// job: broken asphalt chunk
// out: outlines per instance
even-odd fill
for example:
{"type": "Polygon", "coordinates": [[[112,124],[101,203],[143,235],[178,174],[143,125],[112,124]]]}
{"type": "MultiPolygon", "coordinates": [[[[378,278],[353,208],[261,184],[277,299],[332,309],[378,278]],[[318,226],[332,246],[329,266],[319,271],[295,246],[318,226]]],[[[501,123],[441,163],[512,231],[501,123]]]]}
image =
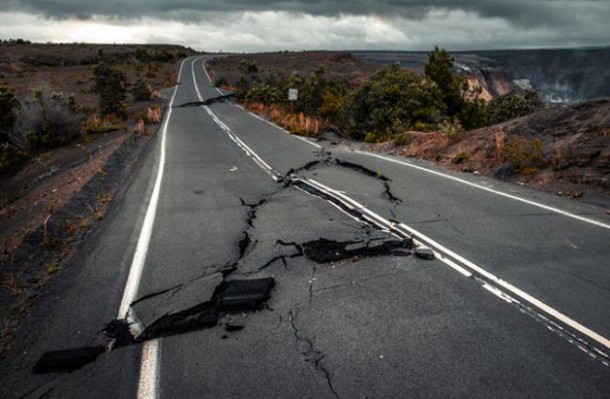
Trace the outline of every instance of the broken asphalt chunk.
{"type": "Polygon", "coordinates": [[[225,326],[225,330],[228,332],[234,332],[243,330],[245,327],[242,325],[235,324],[231,323],[226,323],[225,326]]]}
{"type": "Polygon", "coordinates": [[[301,245],[305,257],[310,260],[320,264],[334,262],[354,258],[381,256],[408,256],[412,247],[412,242],[408,239],[401,240],[395,239],[386,240],[378,243],[351,241],[338,241],[321,238],[322,239],[307,242],[301,245]]]}
{"type": "Polygon", "coordinates": [[[416,257],[427,260],[431,260],[435,259],[435,255],[433,251],[429,248],[425,247],[418,247],[415,251],[415,253],[416,257]]]}
{"type": "Polygon", "coordinates": [[[67,372],[76,370],[90,363],[94,362],[99,355],[105,352],[105,347],[100,345],[98,346],[85,347],[46,352],[40,357],[34,368],[34,373],[67,372]]]}
{"type": "Polygon", "coordinates": [[[137,342],[189,332],[201,329],[214,327],[218,322],[218,316],[216,308],[211,302],[205,302],[178,312],[165,315],[158,319],[150,325],[146,327],[140,336],[136,337],[137,342]]]}
{"type": "Polygon", "coordinates": [[[259,309],[270,297],[270,293],[275,283],[275,278],[266,278],[243,280],[233,280],[224,282],[218,287],[214,297],[214,301],[217,306],[219,311],[254,311],[259,309]]]}
{"type": "Polygon", "coordinates": [[[102,331],[109,338],[114,340],[114,346],[123,346],[131,344],[135,342],[130,329],[130,325],[128,321],[124,319],[116,319],[107,324],[102,331]]]}

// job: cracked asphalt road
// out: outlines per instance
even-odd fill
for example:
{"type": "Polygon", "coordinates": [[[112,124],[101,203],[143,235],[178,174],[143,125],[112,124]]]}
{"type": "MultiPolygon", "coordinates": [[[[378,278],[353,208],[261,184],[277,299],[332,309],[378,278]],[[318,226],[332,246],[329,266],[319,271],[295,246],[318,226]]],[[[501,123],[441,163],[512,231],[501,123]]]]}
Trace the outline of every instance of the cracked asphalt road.
{"type": "MultiPolygon", "coordinates": [[[[143,332],[140,339],[155,340],[160,348],[152,360],[158,373],[150,397],[171,398],[400,398],[404,397],[505,398],[607,397],[610,387],[610,367],[604,365],[607,348],[518,297],[488,275],[475,273],[467,278],[441,260],[459,261],[434,247],[438,259],[426,260],[412,256],[412,244],[421,245],[422,237],[409,238],[394,226],[404,223],[606,338],[610,335],[610,274],[608,270],[610,229],[574,219],[464,183],[340,147],[304,141],[281,131],[228,102],[211,100],[220,96],[203,71],[203,59],[185,61],[167,132],[166,158],[158,208],[143,272],[131,310],[143,332]],[[179,318],[179,322],[145,332],[148,325],[179,318]],[[227,129],[248,146],[242,149],[227,133],[227,129]],[[269,279],[262,292],[247,288],[269,279]],[[253,152],[272,169],[252,160],[253,152]],[[249,305],[231,309],[228,303],[249,305]],[[215,122],[208,109],[226,128],[215,122]]],[[[132,184],[111,212],[102,229],[70,264],[71,274],[53,286],[0,365],[0,397],[51,398],[143,398],[139,386],[145,378],[141,343],[124,342],[73,372],[33,374],[32,369],[43,352],[110,343],[101,330],[115,319],[158,169],[161,147],[158,141],[157,149],[148,153],[132,184]]],[[[459,176],[473,183],[608,224],[600,209],[482,178],[459,176]]]]}

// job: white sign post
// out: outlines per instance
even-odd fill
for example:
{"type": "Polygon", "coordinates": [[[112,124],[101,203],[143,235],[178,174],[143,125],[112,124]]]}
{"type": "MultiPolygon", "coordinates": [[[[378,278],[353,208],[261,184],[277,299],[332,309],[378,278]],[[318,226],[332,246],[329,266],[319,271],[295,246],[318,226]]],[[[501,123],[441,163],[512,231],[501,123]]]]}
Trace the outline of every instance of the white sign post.
{"type": "Polygon", "coordinates": [[[294,88],[290,88],[288,91],[288,99],[290,103],[290,113],[293,114],[294,102],[296,102],[298,99],[298,89],[294,88]]]}

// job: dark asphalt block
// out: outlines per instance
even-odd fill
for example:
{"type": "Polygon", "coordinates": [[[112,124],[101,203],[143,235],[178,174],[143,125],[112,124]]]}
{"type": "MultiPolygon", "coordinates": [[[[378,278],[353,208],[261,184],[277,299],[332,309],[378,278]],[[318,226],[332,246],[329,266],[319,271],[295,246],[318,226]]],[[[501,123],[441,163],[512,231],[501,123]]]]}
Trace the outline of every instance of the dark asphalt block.
{"type": "MultiPolygon", "coordinates": [[[[180,286],[172,290],[162,290],[163,294],[154,295],[148,294],[142,297],[147,299],[134,301],[131,307],[132,316],[141,324],[141,328],[145,329],[164,316],[174,314],[180,311],[191,308],[199,304],[206,302],[210,302],[217,288],[223,281],[223,272],[217,272],[202,277],[180,286]]],[[[230,267],[225,271],[229,273],[230,267]]]]}
{"type": "Polygon", "coordinates": [[[34,368],[34,373],[68,372],[76,370],[86,365],[95,361],[99,355],[105,352],[105,347],[100,345],[99,346],[85,347],[46,352],[40,357],[34,368]]]}
{"type": "Polygon", "coordinates": [[[415,250],[415,256],[422,259],[431,260],[435,259],[435,257],[434,253],[430,248],[424,247],[420,247],[415,250]]]}
{"type": "Polygon", "coordinates": [[[102,331],[108,338],[115,340],[114,346],[124,346],[129,345],[135,342],[130,330],[130,326],[128,320],[121,319],[113,320],[104,327],[102,331]]]}
{"type": "Polygon", "coordinates": [[[243,330],[245,327],[242,325],[234,324],[230,323],[226,323],[225,326],[225,330],[228,332],[235,332],[243,330]]]}
{"type": "Polygon", "coordinates": [[[164,337],[216,326],[218,322],[218,315],[215,306],[210,302],[205,302],[190,308],[174,313],[163,316],[144,329],[144,331],[137,337],[137,341],[140,342],[161,337],[164,337]]]}
{"type": "Polygon", "coordinates": [[[217,305],[219,311],[254,311],[260,309],[263,303],[269,299],[271,290],[276,282],[274,278],[269,277],[267,278],[244,280],[233,280],[223,283],[218,287],[214,297],[214,301],[217,305]]]}
{"type": "Polygon", "coordinates": [[[412,247],[412,240],[388,240],[376,243],[352,241],[338,241],[321,238],[322,239],[307,242],[301,245],[305,257],[310,260],[320,264],[334,262],[359,257],[392,256],[408,256],[412,247]]]}

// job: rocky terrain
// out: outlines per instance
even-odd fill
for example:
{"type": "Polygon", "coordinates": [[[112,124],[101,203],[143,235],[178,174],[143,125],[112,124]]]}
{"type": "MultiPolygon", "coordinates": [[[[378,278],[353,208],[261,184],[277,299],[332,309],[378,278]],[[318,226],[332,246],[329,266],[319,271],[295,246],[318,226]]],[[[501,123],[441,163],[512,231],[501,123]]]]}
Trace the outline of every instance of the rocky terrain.
{"type": "MultiPolygon", "coordinates": [[[[157,96],[148,101],[128,102],[126,106],[127,119],[113,127],[93,132],[86,132],[78,139],[65,146],[48,150],[35,154],[16,170],[8,170],[0,174],[0,356],[22,318],[44,293],[48,283],[61,272],[64,265],[84,240],[104,219],[108,210],[121,196],[120,189],[125,186],[142,153],[154,137],[161,115],[155,115],[156,122],[138,123],[138,118],[154,107],[162,107],[165,101],[157,96]]],[[[100,58],[122,70],[130,83],[140,76],[145,76],[153,91],[157,92],[175,84],[181,57],[193,54],[192,50],[177,46],[138,46],[63,44],[54,45],[2,43],[0,47],[0,85],[13,90],[20,101],[31,96],[38,90],[73,96],[75,103],[84,115],[83,131],[97,117],[97,97],[93,90],[93,67],[100,58]]]]}
{"type": "Polygon", "coordinates": [[[459,137],[452,139],[439,132],[424,133],[418,132],[406,132],[407,144],[396,145],[390,142],[364,146],[372,150],[388,152],[408,157],[430,160],[452,169],[477,174],[483,174],[565,196],[569,196],[601,205],[610,209],[610,99],[600,99],[549,109],[493,126],[462,133],[459,137]]]}

